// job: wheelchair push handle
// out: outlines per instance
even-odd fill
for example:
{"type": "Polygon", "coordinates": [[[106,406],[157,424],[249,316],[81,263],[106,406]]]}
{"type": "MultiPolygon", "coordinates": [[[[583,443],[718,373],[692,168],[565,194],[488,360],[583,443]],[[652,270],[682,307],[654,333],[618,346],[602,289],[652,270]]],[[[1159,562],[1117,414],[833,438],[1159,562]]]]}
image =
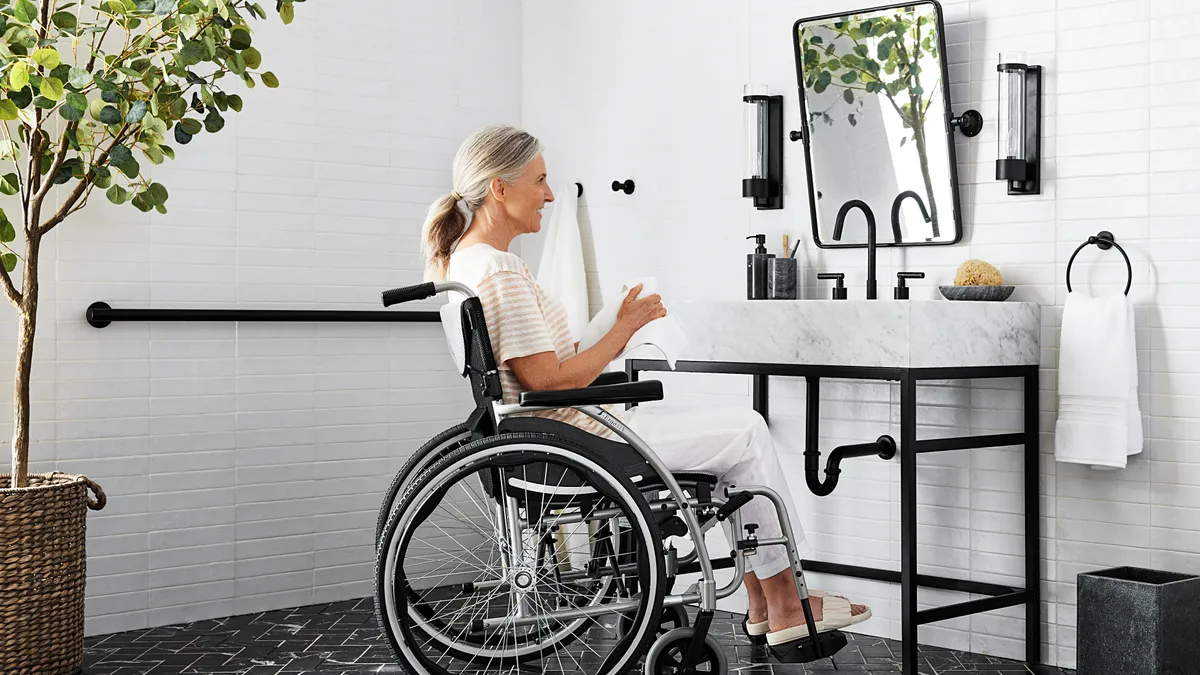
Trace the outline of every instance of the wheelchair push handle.
{"type": "Polygon", "coordinates": [[[468,297],[475,297],[475,293],[467,286],[458,282],[451,281],[447,282],[429,282],[382,291],[381,298],[383,306],[388,307],[397,304],[425,299],[446,291],[456,291],[468,297]]]}
{"type": "Polygon", "coordinates": [[[420,284],[387,290],[382,292],[381,297],[383,306],[388,307],[396,304],[425,299],[431,297],[437,293],[436,286],[433,282],[429,282],[420,284]]]}

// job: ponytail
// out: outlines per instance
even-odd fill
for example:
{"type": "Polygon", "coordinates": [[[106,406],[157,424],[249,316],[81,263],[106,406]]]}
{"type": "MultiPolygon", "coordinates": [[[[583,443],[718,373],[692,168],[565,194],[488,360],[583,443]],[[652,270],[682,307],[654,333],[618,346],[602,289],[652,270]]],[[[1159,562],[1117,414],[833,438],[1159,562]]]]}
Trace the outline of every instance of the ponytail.
{"type": "Polygon", "coordinates": [[[430,207],[422,230],[423,252],[425,260],[425,281],[440,281],[445,278],[451,254],[456,243],[466,230],[467,218],[462,208],[460,208],[455,194],[448,194],[437,201],[430,207]]]}
{"type": "Polygon", "coordinates": [[[453,166],[453,191],[432,204],[422,229],[422,240],[426,281],[439,281],[445,279],[450,257],[456,244],[466,231],[474,213],[483,203],[489,193],[491,181],[497,177],[510,184],[516,181],[529,163],[533,161],[542,150],[541,142],[524,130],[506,125],[492,125],[479,130],[466,139],[456,153],[453,166]]]}

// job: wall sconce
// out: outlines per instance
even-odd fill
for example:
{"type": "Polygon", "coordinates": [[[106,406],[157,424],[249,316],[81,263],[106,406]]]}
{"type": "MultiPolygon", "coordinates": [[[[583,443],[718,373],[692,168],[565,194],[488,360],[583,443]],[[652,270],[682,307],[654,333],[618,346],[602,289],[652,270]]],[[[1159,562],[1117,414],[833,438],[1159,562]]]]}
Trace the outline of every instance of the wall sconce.
{"type": "Polygon", "coordinates": [[[996,179],[1008,182],[1008,195],[1029,195],[1040,194],[1041,81],[1042,67],[1024,64],[1025,53],[1001,54],[998,69],[998,153],[996,179]]]}
{"type": "Polygon", "coordinates": [[[747,136],[747,161],[745,177],[742,182],[743,197],[752,198],[755,207],[762,210],[783,208],[782,186],[783,160],[783,96],[767,96],[765,85],[748,85],[744,87],[743,99],[747,104],[745,120],[747,136]]]}

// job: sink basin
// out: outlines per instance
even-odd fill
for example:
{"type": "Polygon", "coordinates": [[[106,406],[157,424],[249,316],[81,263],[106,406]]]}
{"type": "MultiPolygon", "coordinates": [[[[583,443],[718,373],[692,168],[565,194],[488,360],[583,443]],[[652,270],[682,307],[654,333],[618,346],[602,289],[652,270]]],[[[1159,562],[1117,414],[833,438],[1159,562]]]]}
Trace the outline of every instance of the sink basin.
{"type": "Polygon", "coordinates": [[[688,334],[688,345],[682,356],[683,360],[902,368],[925,368],[1032,365],[1040,362],[1040,306],[1035,303],[1007,302],[951,302],[943,300],[741,300],[733,301],[676,301],[667,306],[688,334]]]}

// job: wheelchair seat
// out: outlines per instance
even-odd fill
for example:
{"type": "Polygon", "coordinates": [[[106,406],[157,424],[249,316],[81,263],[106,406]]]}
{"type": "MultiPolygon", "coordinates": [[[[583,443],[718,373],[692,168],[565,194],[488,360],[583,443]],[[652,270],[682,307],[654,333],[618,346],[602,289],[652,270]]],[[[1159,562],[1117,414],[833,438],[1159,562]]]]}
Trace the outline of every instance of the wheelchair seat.
{"type": "MultiPolygon", "coordinates": [[[[512,416],[501,421],[497,430],[502,433],[528,432],[548,434],[564,438],[575,444],[597,451],[621,469],[639,489],[652,489],[663,486],[656,473],[635,448],[624,442],[607,439],[585,431],[573,425],[544,417],[530,416],[512,416]]],[[[716,476],[700,472],[672,472],[672,476],[681,484],[705,484],[714,489],[719,480],[716,476]]]]}

